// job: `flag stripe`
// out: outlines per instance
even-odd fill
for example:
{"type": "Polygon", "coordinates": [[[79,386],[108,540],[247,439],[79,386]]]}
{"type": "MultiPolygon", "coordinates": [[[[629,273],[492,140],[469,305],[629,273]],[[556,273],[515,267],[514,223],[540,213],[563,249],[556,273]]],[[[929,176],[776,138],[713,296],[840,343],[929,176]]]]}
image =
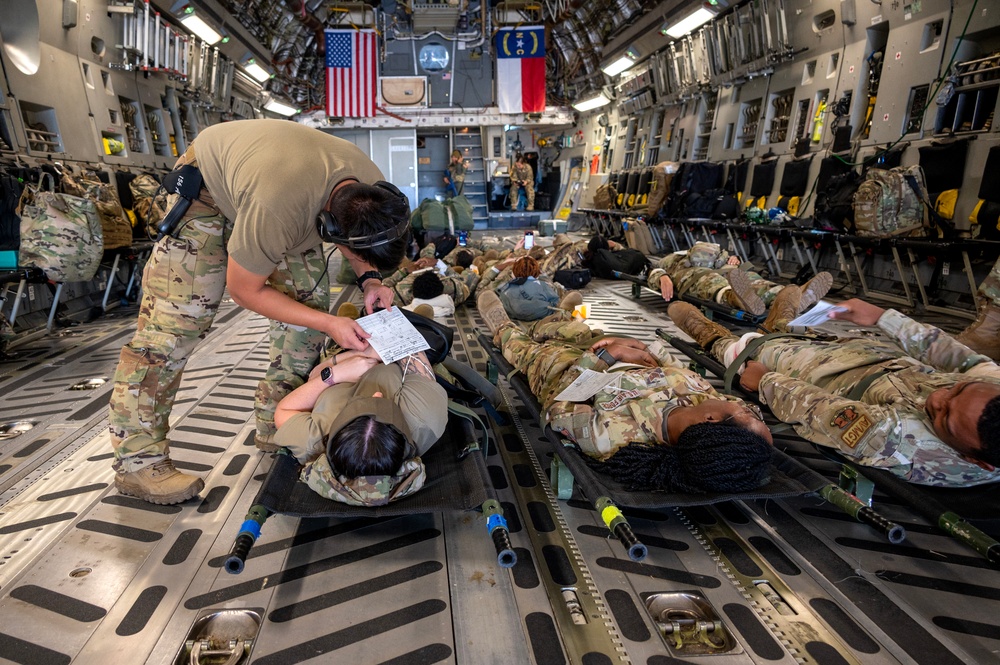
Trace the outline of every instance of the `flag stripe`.
{"type": "Polygon", "coordinates": [[[377,47],[376,36],[373,30],[326,30],[325,35],[327,78],[327,114],[336,117],[374,117],[376,109],[377,64],[376,59],[377,47]]]}
{"type": "Polygon", "coordinates": [[[520,28],[502,28],[496,33],[495,43],[497,82],[496,98],[500,113],[532,113],[544,111],[545,105],[545,28],[541,26],[528,26],[520,28]]]}

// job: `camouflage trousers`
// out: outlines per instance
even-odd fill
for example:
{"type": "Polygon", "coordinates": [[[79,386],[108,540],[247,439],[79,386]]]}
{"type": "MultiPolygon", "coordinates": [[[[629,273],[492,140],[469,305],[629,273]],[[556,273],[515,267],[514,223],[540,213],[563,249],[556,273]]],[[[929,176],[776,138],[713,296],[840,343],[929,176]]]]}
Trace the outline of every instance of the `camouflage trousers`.
{"type": "MultiPolygon", "coordinates": [[[[464,303],[479,282],[478,276],[474,273],[464,274],[459,275],[453,274],[439,275],[443,288],[443,294],[451,297],[456,306],[464,303]]],[[[409,273],[393,285],[389,279],[383,283],[392,287],[402,304],[407,305],[413,301],[413,284],[419,273],[409,273]]]]}
{"type": "Polygon", "coordinates": [[[528,333],[516,326],[506,326],[499,331],[494,341],[498,343],[505,359],[528,378],[530,389],[545,409],[553,402],[561,376],[578,361],[584,352],[583,348],[601,337],[580,321],[547,321],[541,320],[531,325],[528,333]]]}
{"type": "MultiPolygon", "coordinates": [[[[193,203],[173,236],[167,236],[157,241],[142,277],[142,295],[136,334],[123,348],[114,378],[109,417],[116,472],[132,472],[162,459],[168,452],[169,418],[187,359],[212,325],[225,289],[228,254],[225,248],[233,226],[216,208],[208,192],[203,190],[201,199],[193,203]]],[[[275,431],[274,412],[278,401],[305,381],[318,358],[326,336],[320,332],[271,320],[269,334],[271,362],[255,393],[257,436],[268,441],[275,431]]],[[[329,310],[329,280],[325,275],[317,286],[317,278],[324,274],[325,262],[320,246],[303,254],[286,257],[269,278],[267,284],[282,293],[319,311],[329,310]]]]}
{"type": "MultiPolygon", "coordinates": [[[[760,346],[754,357],[770,370],[789,377],[796,378],[836,395],[847,395],[865,376],[880,369],[902,368],[908,365],[890,362],[901,357],[903,353],[894,344],[869,338],[861,339],[805,339],[791,337],[771,339],[760,346]]],[[[748,334],[741,338],[733,336],[719,339],[711,346],[711,355],[727,366],[756,334],[748,334]]]]}
{"type": "MultiPolygon", "coordinates": [[[[510,210],[517,210],[519,205],[519,192],[522,186],[517,183],[516,181],[512,180],[510,186],[510,210]]],[[[529,179],[523,187],[526,193],[527,203],[527,210],[533,210],[535,197],[534,182],[529,179]]]]}
{"type": "MultiPolygon", "coordinates": [[[[691,296],[703,300],[720,302],[724,292],[730,288],[726,275],[730,270],[739,269],[738,266],[727,266],[717,269],[684,265],[685,256],[673,254],[665,258],[660,265],[670,278],[674,285],[675,293],[691,296]]],[[[763,301],[765,306],[769,307],[783,286],[762,278],[757,272],[746,271],[752,289],[763,301]]]]}
{"type": "Polygon", "coordinates": [[[1000,306],[1000,259],[998,259],[988,275],[980,285],[978,291],[980,298],[977,304],[981,308],[989,304],[996,306],[1000,306]]]}

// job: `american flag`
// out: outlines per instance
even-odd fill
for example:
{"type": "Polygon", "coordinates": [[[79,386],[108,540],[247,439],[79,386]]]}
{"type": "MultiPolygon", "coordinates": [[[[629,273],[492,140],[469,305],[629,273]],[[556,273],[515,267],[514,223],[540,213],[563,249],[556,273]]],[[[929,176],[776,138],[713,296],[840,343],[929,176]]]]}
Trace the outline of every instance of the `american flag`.
{"type": "Polygon", "coordinates": [[[376,105],[376,36],[373,30],[353,30],[325,30],[325,37],[327,77],[327,115],[334,117],[374,117],[376,105]]]}

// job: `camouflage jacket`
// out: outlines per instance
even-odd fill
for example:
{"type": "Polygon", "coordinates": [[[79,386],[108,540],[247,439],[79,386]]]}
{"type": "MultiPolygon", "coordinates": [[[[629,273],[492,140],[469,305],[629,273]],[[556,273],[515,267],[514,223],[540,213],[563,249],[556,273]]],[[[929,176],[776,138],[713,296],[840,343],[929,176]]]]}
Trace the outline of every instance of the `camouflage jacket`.
{"type": "Polygon", "coordinates": [[[541,272],[546,275],[553,276],[557,270],[568,269],[573,269],[582,267],[583,258],[584,254],[587,250],[588,240],[583,240],[572,243],[566,243],[555,248],[541,263],[541,272]]]}
{"type": "Polygon", "coordinates": [[[530,165],[526,164],[519,166],[515,164],[511,170],[510,177],[512,182],[533,184],[534,180],[534,176],[533,171],[530,165]]]}
{"type": "Polygon", "coordinates": [[[686,369],[676,367],[665,353],[660,358],[661,366],[653,369],[631,366],[617,371],[621,376],[617,384],[613,383],[599,392],[587,403],[557,401],[553,399],[586,369],[601,371],[608,368],[594,353],[585,352],[570,370],[563,373],[557,385],[542,402],[547,420],[552,427],[578,444],[582,451],[589,455],[602,459],[609,457],[619,448],[631,442],[656,443],[662,413],[665,408],[676,406],[693,406],[710,399],[741,401],[737,398],[721,395],[702,377],[686,369]]]}
{"type": "Polygon", "coordinates": [[[888,310],[878,322],[879,328],[895,340],[896,345],[876,342],[870,339],[843,340],[812,355],[809,343],[777,339],[764,345],[758,358],[774,371],[764,375],[760,385],[761,397],[779,419],[792,424],[800,435],[816,444],[833,447],[862,465],[882,467],[913,483],[941,486],[970,486],[1000,479],[1000,471],[988,472],[960,458],[934,431],[924,408],[927,396],[936,389],[949,387],[960,381],[981,380],[1000,383],[1000,367],[985,356],[978,355],[937,328],[913,321],[895,310],[888,310]],[[859,401],[845,397],[862,378],[885,368],[889,373],[873,381],[859,401]],[[780,354],[783,345],[788,352],[780,354]]]}
{"type": "MultiPolygon", "coordinates": [[[[470,270],[464,271],[460,274],[448,269],[445,274],[440,276],[444,287],[443,294],[451,297],[456,306],[463,303],[476,288],[479,283],[479,275],[470,270]]],[[[389,277],[383,280],[383,284],[392,288],[403,304],[410,304],[413,300],[413,282],[418,275],[425,270],[431,270],[435,268],[428,268],[412,272],[406,268],[401,268],[389,277]]]]}
{"type": "Polygon", "coordinates": [[[730,256],[728,252],[715,243],[697,242],[692,248],[686,251],[672,253],[664,257],[648,274],[647,281],[649,288],[660,291],[660,279],[665,275],[673,277],[674,271],[685,268],[697,267],[701,268],[718,269],[726,265],[730,256]]]}

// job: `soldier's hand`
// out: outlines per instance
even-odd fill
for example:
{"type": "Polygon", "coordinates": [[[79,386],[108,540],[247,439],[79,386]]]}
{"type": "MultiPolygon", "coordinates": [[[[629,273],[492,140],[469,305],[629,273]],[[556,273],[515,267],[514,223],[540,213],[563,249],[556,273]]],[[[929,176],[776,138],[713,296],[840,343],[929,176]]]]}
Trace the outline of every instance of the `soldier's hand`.
{"type": "Polygon", "coordinates": [[[337,364],[332,370],[335,383],[354,383],[358,381],[364,373],[376,365],[380,364],[380,360],[371,358],[364,355],[357,355],[337,364]]]}
{"type": "Polygon", "coordinates": [[[886,311],[882,308],[859,299],[850,299],[839,304],[835,309],[830,312],[829,316],[833,319],[849,321],[859,325],[870,326],[875,326],[881,317],[886,311]]]}
{"type": "Polygon", "coordinates": [[[740,385],[746,390],[753,392],[758,392],[761,379],[769,371],[763,363],[755,360],[751,360],[746,363],[745,368],[740,378],[740,385]]]}
{"type": "Polygon", "coordinates": [[[608,352],[618,361],[637,364],[652,368],[658,367],[660,363],[644,348],[640,349],[622,344],[613,344],[608,346],[608,352]]]}
{"type": "Polygon", "coordinates": [[[363,350],[369,347],[367,339],[371,336],[354,320],[349,318],[333,316],[330,324],[325,332],[339,345],[343,348],[348,349],[363,350]]]}
{"type": "Polygon", "coordinates": [[[431,267],[437,265],[437,259],[433,257],[422,257],[417,259],[415,265],[418,269],[422,269],[431,267]]]}
{"type": "Polygon", "coordinates": [[[674,293],[674,286],[671,279],[666,275],[661,277],[659,282],[661,294],[664,300],[668,302],[673,299],[674,293]]]}
{"type": "Polygon", "coordinates": [[[727,264],[731,266],[735,266],[740,265],[741,261],[740,257],[733,255],[735,256],[730,256],[728,260],[727,259],[727,264]]]}
{"type": "Polygon", "coordinates": [[[599,348],[608,347],[615,345],[626,346],[638,349],[644,350],[647,348],[644,343],[636,339],[615,337],[606,337],[594,343],[590,348],[590,352],[596,352],[599,348]]]}
{"type": "MultiPolygon", "coordinates": [[[[367,280],[364,285],[364,300],[366,312],[370,314],[374,312],[374,308],[378,306],[387,309],[391,309],[394,296],[393,290],[380,282],[375,280],[367,280]]],[[[363,347],[348,347],[351,348],[365,348],[363,347]]]]}

